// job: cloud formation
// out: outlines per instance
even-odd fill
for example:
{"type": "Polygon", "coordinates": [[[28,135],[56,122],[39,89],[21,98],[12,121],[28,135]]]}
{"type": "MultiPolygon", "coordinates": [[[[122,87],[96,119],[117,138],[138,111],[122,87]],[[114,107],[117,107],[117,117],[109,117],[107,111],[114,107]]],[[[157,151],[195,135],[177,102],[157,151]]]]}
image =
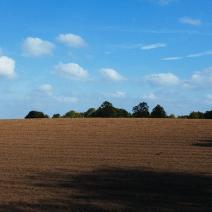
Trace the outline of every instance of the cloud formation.
{"type": "Polygon", "coordinates": [[[101,73],[104,78],[111,81],[121,81],[125,79],[118,71],[112,68],[104,68],[100,70],[101,73]]]}
{"type": "Polygon", "coordinates": [[[159,48],[163,48],[167,46],[165,43],[156,43],[147,45],[141,47],[142,50],[150,50],[159,48]]]}
{"type": "Polygon", "coordinates": [[[143,98],[147,100],[153,100],[157,99],[157,96],[153,93],[149,93],[149,94],[144,96],[143,98]]]}
{"type": "Polygon", "coordinates": [[[0,56],[0,77],[2,77],[13,78],[15,75],[15,60],[13,60],[13,59],[6,56],[0,56]]]}
{"type": "Polygon", "coordinates": [[[162,58],[161,60],[166,61],[170,61],[183,59],[183,57],[164,57],[166,58],[162,58]]]}
{"type": "Polygon", "coordinates": [[[88,79],[89,74],[88,74],[87,70],[86,70],[78,64],[74,63],[62,63],[58,64],[55,68],[57,73],[58,72],[60,74],[68,77],[75,80],[84,80],[88,79]]]}
{"type": "Polygon", "coordinates": [[[188,17],[183,17],[179,19],[180,23],[194,26],[198,26],[202,25],[202,21],[200,19],[196,19],[188,17]]]}
{"type": "Polygon", "coordinates": [[[162,86],[174,86],[179,84],[180,82],[180,80],[175,74],[171,73],[160,73],[156,74],[152,74],[145,77],[145,79],[146,81],[151,83],[152,84],[162,86]]]}
{"type": "Polygon", "coordinates": [[[80,100],[78,98],[74,97],[61,96],[57,96],[56,95],[55,100],[62,103],[76,103],[80,100]]]}
{"type": "Polygon", "coordinates": [[[68,34],[60,34],[57,38],[58,41],[64,44],[69,47],[76,48],[81,48],[86,46],[86,42],[85,41],[81,36],[70,33],[68,34]]]}
{"type": "Polygon", "coordinates": [[[52,85],[50,84],[44,84],[40,86],[39,85],[38,90],[40,93],[45,95],[52,100],[56,101],[60,103],[77,103],[79,101],[77,97],[68,96],[64,96],[60,95],[59,96],[54,94],[53,90],[54,90],[52,85]]]}
{"type": "Polygon", "coordinates": [[[47,94],[45,95],[51,96],[53,93],[53,86],[49,84],[44,84],[40,86],[38,90],[42,93],[47,94]]]}
{"type": "Polygon", "coordinates": [[[111,95],[113,96],[111,97],[118,98],[125,98],[126,97],[126,93],[121,91],[117,91],[111,95]]]}
{"type": "Polygon", "coordinates": [[[188,89],[194,88],[205,89],[212,88],[212,67],[210,67],[193,73],[189,78],[185,79],[180,79],[179,77],[172,73],[167,73],[151,74],[144,77],[144,79],[145,81],[150,83],[155,86],[174,86],[179,85],[183,87],[184,88],[190,88],[188,89]]]}
{"type": "Polygon", "coordinates": [[[212,55],[212,51],[204,51],[206,52],[201,52],[193,54],[188,55],[187,57],[189,58],[193,58],[205,56],[212,55]]]}
{"type": "Polygon", "coordinates": [[[191,77],[190,84],[194,86],[212,86],[212,67],[210,67],[201,71],[195,72],[191,77]]]}
{"type": "Polygon", "coordinates": [[[48,41],[44,40],[40,39],[42,38],[32,37],[27,37],[24,41],[22,46],[23,50],[25,56],[36,57],[38,57],[52,54],[54,48],[54,44],[48,41]]]}
{"type": "Polygon", "coordinates": [[[186,59],[191,58],[189,59],[195,58],[207,56],[212,55],[212,50],[210,50],[206,51],[197,53],[190,54],[185,56],[178,57],[180,56],[172,57],[166,57],[161,59],[161,60],[166,61],[179,60],[184,59],[188,58],[186,59]]]}

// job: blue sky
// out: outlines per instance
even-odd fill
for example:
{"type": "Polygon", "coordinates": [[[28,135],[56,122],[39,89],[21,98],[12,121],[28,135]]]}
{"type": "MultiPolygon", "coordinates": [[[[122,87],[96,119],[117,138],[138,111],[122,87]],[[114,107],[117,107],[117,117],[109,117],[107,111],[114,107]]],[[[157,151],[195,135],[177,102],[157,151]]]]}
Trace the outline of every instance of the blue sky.
{"type": "Polygon", "coordinates": [[[23,118],[29,110],[40,110],[49,114],[58,113],[64,114],[68,110],[84,111],[90,107],[97,107],[105,100],[111,101],[115,106],[124,108],[131,111],[132,107],[142,101],[148,102],[151,108],[158,103],[165,107],[167,113],[185,114],[195,110],[212,110],[212,0],[206,0],[101,0],[22,0],[18,1],[10,0],[0,0],[0,19],[2,29],[0,35],[0,118],[23,118]]]}

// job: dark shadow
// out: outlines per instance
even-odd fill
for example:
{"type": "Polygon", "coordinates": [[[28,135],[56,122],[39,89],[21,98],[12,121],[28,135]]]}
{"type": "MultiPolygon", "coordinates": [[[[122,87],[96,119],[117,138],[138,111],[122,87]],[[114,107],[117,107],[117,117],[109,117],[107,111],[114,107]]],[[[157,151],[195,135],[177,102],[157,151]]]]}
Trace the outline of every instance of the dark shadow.
{"type": "Polygon", "coordinates": [[[198,142],[193,144],[193,146],[202,147],[212,147],[212,140],[202,140],[198,141],[198,142]]]}
{"type": "Polygon", "coordinates": [[[84,212],[105,212],[109,210],[104,210],[103,208],[99,207],[89,204],[79,204],[73,203],[69,204],[60,202],[57,200],[52,200],[50,201],[41,201],[37,203],[32,204],[28,203],[19,202],[15,202],[11,204],[0,204],[0,212],[26,212],[37,211],[35,212],[42,211],[59,212],[63,211],[84,212]]]}
{"type": "Polygon", "coordinates": [[[74,174],[64,170],[58,172],[37,174],[27,179],[26,182],[35,187],[44,189],[55,193],[57,197],[53,199],[40,200],[37,204],[16,203],[8,205],[0,205],[0,211],[28,211],[32,210],[39,211],[190,211],[212,211],[212,177],[180,173],[157,172],[145,169],[131,169],[110,168],[106,169],[101,169],[86,173],[74,174]]]}

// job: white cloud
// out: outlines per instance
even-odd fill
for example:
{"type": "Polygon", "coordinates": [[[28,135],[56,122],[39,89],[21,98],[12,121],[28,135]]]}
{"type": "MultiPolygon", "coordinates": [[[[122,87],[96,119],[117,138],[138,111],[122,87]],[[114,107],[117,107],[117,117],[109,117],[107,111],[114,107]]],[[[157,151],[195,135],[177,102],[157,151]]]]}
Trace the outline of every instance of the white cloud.
{"type": "Polygon", "coordinates": [[[162,86],[169,86],[178,85],[180,83],[180,79],[175,75],[172,73],[158,73],[160,74],[155,74],[149,75],[145,77],[145,80],[153,84],[159,85],[162,86]]]}
{"type": "Polygon", "coordinates": [[[185,24],[191,25],[194,26],[199,26],[203,23],[202,22],[200,19],[196,19],[188,17],[183,17],[179,19],[180,23],[185,24]]]}
{"type": "Polygon", "coordinates": [[[186,56],[180,57],[167,57],[160,59],[164,61],[178,60],[191,58],[190,59],[201,57],[212,55],[212,50],[209,50],[207,51],[196,53],[190,54],[186,56]]]}
{"type": "Polygon", "coordinates": [[[88,79],[88,75],[89,77],[87,70],[86,70],[79,65],[80,64],[72,63],[61,63],[59,64],[55,67],[55,68],[57,72],[63,75],[72,78],[70,79],[80,80],[84,80],[88,79]]]}
{"type": "Polygon", "coordinates": [[[166,58],[163,58],[160,60],[167,61],[180,60],[184,58],[182,57],[164,57],[166,58]]]}
{"type": "Polygon", "coordinates": [[[125,98],[126,97],[126,93],[121,91],[117,91],[111,95],[113,96],[111,97],[118,98],[125,98]]]}
{"type": "Polygon", "coordinates": [[[211,50],[209,51],[201,52],[199,53],[191,54],[186,57],[190,58],[193,58],[205,56],[212,55],[212,51],[211,50]]]}
{"type": "Polygon", "coordinates": [[[25,39],[23,43],[23,48],[24,54],[25,56],[36,57],[47,55],[51,55],[54,48],[54,44],[48,41],[44,40],[43,40],[40,38],[33,37],[29,37],[25,39]]]}
{"type": "Polygon", "coordinates": [[[163,48],[167,46],[165,43],[153,43],[155,44],[146,45],[141,47],[142,50],[150,50],[159,48],[163,48]]]}
{"type": "Polygon", "coordinates": [[[9,78],[13,78],[15,75],[15,60],[13,60],[13,59],[6,56],[0,56],[0,77],[3,76],[9,78]]]}
{"type": "Polygon", "coordinates": [[[163,43],[154,43],[146,45],[141,43],[137,43],[133,44],[123,44],[115,45],[111,45],[112,48],[118,48],[132,50],[137,49],[146,50],[150,50],[159,48],[163,48],[167,46],[167,44],[163,43]]]}
{"type": "Polygon", "coordinates": [[[70,47],[77,48],[81,48],[86,46],[86,42],[85,41],[81,36],[69,33],[70,34],[60,34],[57,38],[58,41],[70,47]]]}
{"type": "Polygon", "coordinates": [[[49,84],[44,84],[39,87],[39,91],[47,95],[51,96],[53,92],[53,86],[49,84]]]}
{"type": "Polygon", "coordinates": [[[147,100],[153,100],[157,99],[156,95],[154,93],[150,93],[150,94],[144,96],[143,98],[147,100]]]}
{"type": "Polygon", "coordinates": [[[61,96],[57,96],[56,98],[55,96],[55,100],[62,103],[76,103],[80,100],[78,98],[74,97],[61,96]]]}
{"type": "Polygon", "coordinates": [[[193,74],[191,77],[190,83],[193,85],[204,86],[212,85],[212,67],[210,67],[204,70],[200,71],[199,71],[193,74]]]}
{"type": "Polygon", "coordinates": [[[100,70],[100,71],[104,78],[112,81],[121,81],[125,79],[122,75],[118,73],[119,72],[114,69],[110,68],[104,68],[100,70]]]}
{"type": "Polygon", "coordinates": [[[53,90],[53,86],[49,84],[44,84],[40,86],[39,85],[38,91],[50,97],[51,99],[61,103],[76,103],[78,102],[78,98],[74,97],[66,96],[60,96],[54,95],[53,90]]]}

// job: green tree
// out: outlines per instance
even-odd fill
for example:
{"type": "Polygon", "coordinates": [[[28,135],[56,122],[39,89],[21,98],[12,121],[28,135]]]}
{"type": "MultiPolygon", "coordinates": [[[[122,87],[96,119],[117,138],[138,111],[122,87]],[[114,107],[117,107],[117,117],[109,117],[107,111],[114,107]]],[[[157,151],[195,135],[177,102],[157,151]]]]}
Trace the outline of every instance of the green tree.
{"type": "Polygon", "coordinates": [[[167,117],[171,119],[175,119],[177,117],[173,114],[171,114],[167,117]]]}
{"type": "Polygon", "coordinates": [[[113,118],[117,117],[118,118],[125,117],[129,117],[132,115],[129,112],[121,108],[116,108],[112,105],[113,104],[107,101],[105,101],[96,111],[92,113],[92,117],[98,117],[109,118],[113,118]]]}
{"type": "Polygon", "coordinates": [[[204,117],[204,113],[197,111],[199,112],[194,112],[194,111],[190,113],[188,117],[190,119],[203,119],[204,117]]]}
{"type": "Polygon", "coordinates": [[[50,117],[42,112],[36,111],[31,111],[26,115],[25,119],[29,119],[40,118],[48,118],[50,117]]]}
{"type": "Polygon", "coordinates": [[[206,111],[204,114],[204,118],[207,119],[212,119],[212,110],[210,111],[206,111]]]}
{"type": "Polygon", "coordinates": [[[72,110],[68,112],[62,117],[65,118],[79,118],[83,117],[82,114],[77,112],[73,110],[72,110]]]}
{"type": "Polygon", "coordinates": [[[120,117],[125,118],[131,117],[131,114],[127,111],[125,109],[115,108],[116,112],[116,117],[119,117],[122,118],[120,117]]]}
{"type": "Polygon", "coordinates": [[[189,118],[188,115],[181,115],[177,117],[180,119],[188,119],[189,118]]]}
{"type": "Polygon", "coordinates": [[[93,113],[94,117],[106,117],[104,118],[116,117],[117,113],[116,114],[116,110],[110,102],[106,101],[95,111],[94,115],[93,113]]]}
{"type": "Polygon", "coordinates": [[[167,116],[165,111],[163,107],[159,105],[158,105],[154,108],[153,109],[151,113],[151,117],[154,118],[166,118],[167,116]]]}
{"type": "Polygon", "coordinates": [[[149,107],[147,103],[145,102],[141,102],[143,103],[139,103],[137,106],[133,107],[133,117],[145,118],[149,117],[150,113],[149,112],[149,107]]]}
{"type": "Polygon", "coordinates": [[[84,113],[84,117],[89,118],[89,117],[93,117],[96,110],[95,108],[90,108],[85,112],[84,113]]]}
{"type": "Polygon", "coordinates": [[[51,117],[54,118],[60,118],[62,116],[59,114],[55,114],[51,117]]]}

